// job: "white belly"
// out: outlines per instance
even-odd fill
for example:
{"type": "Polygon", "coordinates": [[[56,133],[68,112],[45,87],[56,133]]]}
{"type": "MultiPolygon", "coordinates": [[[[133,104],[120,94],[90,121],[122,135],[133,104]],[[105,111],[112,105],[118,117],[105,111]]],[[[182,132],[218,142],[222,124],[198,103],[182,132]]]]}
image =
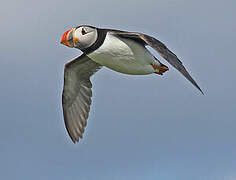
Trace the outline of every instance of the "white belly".
{"type": "Polygon", "coordinates": [[[108,33],[104,41],[103,45],[93,52],[89,54],[88,55],[89,58],[98,63],[111,69],[122,73],[129,74],[134,74],[138,75],[145,74],[150,74],[157,71],[153,69],[153,68],[151,64],[154,64],[159,66],[160,64],[146,48],[140,44],[130,39],[123,39],[125,38],[120,39],[108,33]]]}

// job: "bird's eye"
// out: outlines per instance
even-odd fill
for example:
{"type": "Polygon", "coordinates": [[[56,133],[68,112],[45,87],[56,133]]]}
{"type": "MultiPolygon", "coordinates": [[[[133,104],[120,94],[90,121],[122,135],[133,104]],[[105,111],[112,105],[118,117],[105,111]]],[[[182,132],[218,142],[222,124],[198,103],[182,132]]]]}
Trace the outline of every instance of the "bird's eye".
{"type": "Polygon", "coordinates": [[[85,30],[83,28],[82,30],[82,35],[83,35],[87,34],[85,30]]]}

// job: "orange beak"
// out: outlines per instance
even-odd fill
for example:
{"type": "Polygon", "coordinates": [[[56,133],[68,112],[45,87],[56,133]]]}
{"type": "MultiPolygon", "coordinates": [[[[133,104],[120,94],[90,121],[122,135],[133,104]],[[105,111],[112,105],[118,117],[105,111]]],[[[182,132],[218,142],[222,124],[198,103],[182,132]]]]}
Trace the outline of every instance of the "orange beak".
{"type": "Polygon", "coordinates": [[[62,37],[60,43],[69,47],[71,47],[71,46],[68,41],[68,36],[72,29],[71,29],[67,31],[62,35],[62,37]]]}

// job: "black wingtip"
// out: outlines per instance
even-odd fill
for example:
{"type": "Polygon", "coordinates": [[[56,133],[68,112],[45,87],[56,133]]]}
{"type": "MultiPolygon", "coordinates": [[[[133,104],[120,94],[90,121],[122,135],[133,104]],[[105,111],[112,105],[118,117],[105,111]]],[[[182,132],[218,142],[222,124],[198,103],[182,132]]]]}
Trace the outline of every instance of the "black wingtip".
{"type": "Polygon", "coordinates": [[[183,65],[180,72],[184,75],[186,79],[190,81],[202,94],[203,96],[204,94],[204,93],[193,78],[191,76],[184,67],[183,65]]]}
{"type": "Polygon", "coordinates": [[[205,95],[204,92],[201,91],[202,95],[205,95]]]}
{"type": "Polygon", "coordinates": [[[203,94],[201,95],[206,95],[204,93],[199,86],[197,86],[198,90],[203,94]]]}
{"type": "Polygon", "coordinates": [[[204,93],[198,85],[193,78],[192,78],[189,74],[190,78],[185,76],[198,90],[203,94],[201,95],[206,95],[204,93]]]}
{"type": "Polygon", "coordinates": [[[203,96],[204,95],[205,95],[203,91],[200,89],[200,90],[203,96]]]}
{"type": "Polygon", "coordinates": [[[204,93],[198,85],[195,80],[191,77],[189,73],[185,70],[185,73],[181,73],[196,87],[202,94],[203,96],[204,94],[204,93]]]}

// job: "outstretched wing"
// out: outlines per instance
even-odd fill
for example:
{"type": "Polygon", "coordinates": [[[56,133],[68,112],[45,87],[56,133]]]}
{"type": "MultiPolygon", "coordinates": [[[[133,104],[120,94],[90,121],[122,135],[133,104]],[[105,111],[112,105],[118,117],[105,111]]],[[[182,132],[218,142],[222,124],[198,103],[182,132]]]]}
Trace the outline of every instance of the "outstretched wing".
{"type": "Polygon", "coordinates": [[[203,95],[203,92],[195,81],[190,75],[185,68],[182,63],[175,54],[168,49],[163,43],[156,39],[150,36],[140,33],[133,32],[129,32],[114,30],[107,30],[111,33],[115,35],[117,35],[121,37],[130,38],[135,40],[145,45],[149,45],[150,46],[154,49],[167,61],[188,79],[196,88],[200,90],[203,95]]]}
{"type": "Polygon", "coordinates": [[[62,99],[63,110],[65,125],[68,132],[71,138],[74,143],[79,141],[79,138],[82,138],[83,133],[86,126],[89,112],[91,103],[92,90],[91,92],[92,85],[90,81],[90,77],[103,66],[93,61],[88,57],[84,54],[71,61],[65,65],[64,74],[64,85],[62,99]]]}

